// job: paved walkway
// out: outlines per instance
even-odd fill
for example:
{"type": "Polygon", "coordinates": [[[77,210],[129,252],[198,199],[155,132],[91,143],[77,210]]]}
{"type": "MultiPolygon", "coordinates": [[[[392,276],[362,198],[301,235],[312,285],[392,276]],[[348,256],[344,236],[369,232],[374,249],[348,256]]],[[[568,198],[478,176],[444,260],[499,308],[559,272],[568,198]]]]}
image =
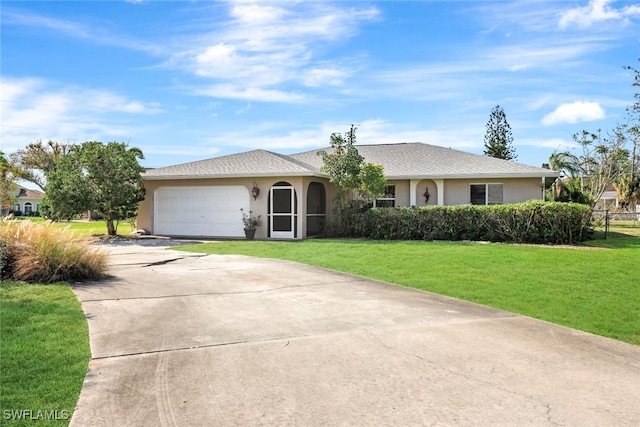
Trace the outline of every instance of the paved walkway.
{"type": "Polygon", "coordinates": [[[640,424],[640,348],[540,321],[457,300],[290,262],[235,256],[201,255],[167,250],[163,247],[127,245],[108,247],[112,254],[112,279],[73,286],[89,322],[92,358],[71,426],[241,426],[429,425],[636,426],[640,424]]]}

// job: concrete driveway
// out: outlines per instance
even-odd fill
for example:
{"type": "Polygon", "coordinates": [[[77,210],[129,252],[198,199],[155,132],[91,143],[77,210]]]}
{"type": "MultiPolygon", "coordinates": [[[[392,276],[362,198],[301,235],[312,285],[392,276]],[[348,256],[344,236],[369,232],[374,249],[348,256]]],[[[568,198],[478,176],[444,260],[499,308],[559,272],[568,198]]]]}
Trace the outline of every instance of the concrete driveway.
{"type": "Polygon", "coordinates": [[[285,425],[289,426],[350,425],[485,425],[636,426],[640,424],[640,347],[631,345],[474,304],[295,263],[238,256],[203,255],[165,250],[162,246],[123,245],[110,247],[113,279],[73,286],[89,322],[92,358],[71,426],[152,426],[285,425]]]}

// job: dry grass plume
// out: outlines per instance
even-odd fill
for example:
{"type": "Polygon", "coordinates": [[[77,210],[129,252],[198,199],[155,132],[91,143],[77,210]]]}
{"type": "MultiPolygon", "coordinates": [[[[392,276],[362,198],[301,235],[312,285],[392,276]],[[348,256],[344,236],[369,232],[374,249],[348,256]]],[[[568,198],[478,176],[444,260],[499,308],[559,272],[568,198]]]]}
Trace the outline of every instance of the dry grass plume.
{"type": "Polygon", "coordinates": [[[6,260],[6,277],[14,280],[38,283],[51,283],[59,281],[93,279],[102,277],[106,274],[108,263],[108,254],[100,250],[92,244],[91,240],[70,230],[54,227],[48,224],[35,224],[28,221],[17,221],[0,224],[0,242],[4,242],[4,253],[6,260]]]}

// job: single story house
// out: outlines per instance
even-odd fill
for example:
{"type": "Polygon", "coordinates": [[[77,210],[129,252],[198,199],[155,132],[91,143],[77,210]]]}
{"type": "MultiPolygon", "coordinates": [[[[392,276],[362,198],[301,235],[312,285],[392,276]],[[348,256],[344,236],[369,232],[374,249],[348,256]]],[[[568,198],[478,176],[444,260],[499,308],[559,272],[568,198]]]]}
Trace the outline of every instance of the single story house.
{"type": "Polygon", "coordinates": [[[38,212],[39,205],[44,197],[44,193],[38,190],[30,189],[19,187],[17,190],[17,199],[15,204],[10,207],[10,212],[18,213],[21,215],[29,216],[38,212]]]}
{"type": "MultiPolygon", "coordinates": [[[[157,235],[201,237],[244,237],[241,209],[261,217],[262,225],[257,229],[256,238],[269,238],[300,239],[320,234],[326,217],[332,213],[332,199],[337,189],[329,183],[327,175],[321,171],[322,158],[318,153],[329,148],[288,155],[280,154],[261,149],[177,165],[148,170],[143,174],[146,197],[139,207],[138,228],[157,235]]],[[[357,149],[367,162],[382,165],[388,182],[386,194],[376,202],[376,206],[410,206],[513,203],[543,198],[545,189],[549,187],[560,174],[556,171],[422,143],[400,143],[376,145],[358,145],[357,149]]]]}

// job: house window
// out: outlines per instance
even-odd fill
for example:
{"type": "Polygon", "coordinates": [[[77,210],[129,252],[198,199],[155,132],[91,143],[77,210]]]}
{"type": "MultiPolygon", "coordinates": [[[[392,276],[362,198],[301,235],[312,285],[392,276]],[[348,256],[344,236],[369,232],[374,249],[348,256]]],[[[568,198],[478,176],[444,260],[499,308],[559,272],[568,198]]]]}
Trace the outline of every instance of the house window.
{"type": "Polygon", "coordinates": [[[387,185],[385,188],[385,192],[381,198],[375,200],[374,207],[395,207],[395,185],[387,185]]]}
{"type": "Polygon", "coordinates": [[[31,215],[33,211],[32,206],[33,205],[29,202],[26,202],[24,206],[24,214],[28,216],[29,215],[31,215]]]}
{"type": "Polygon", "coordinates": [[[493,184],[470,184],[470,203],[474,205],[484,205],[503,204],[503,184],[499,183],[493,184]]]}

